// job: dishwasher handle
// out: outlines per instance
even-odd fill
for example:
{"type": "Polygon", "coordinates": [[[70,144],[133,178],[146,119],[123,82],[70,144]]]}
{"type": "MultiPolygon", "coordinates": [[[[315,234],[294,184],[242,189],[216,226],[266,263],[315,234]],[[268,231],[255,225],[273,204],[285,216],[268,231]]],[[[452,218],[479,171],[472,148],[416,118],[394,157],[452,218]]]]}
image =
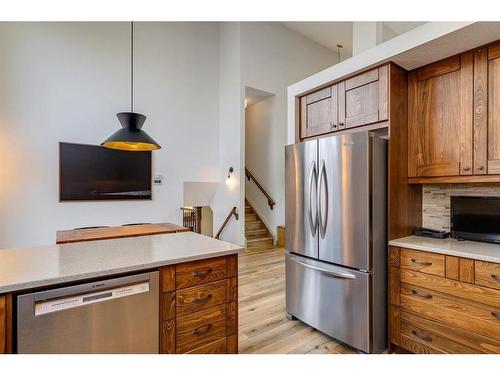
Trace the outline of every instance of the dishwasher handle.
{"type": "Polygon", "coordinates": [[[108,289],[114,289],[120,287],[138,283],[149,282],[151,277],[149,273],[145,273],[141,274],[110,279],[97,281],[89,283],[55,289],[33,293],[33,301],[38,302],[77,295],[102,291],[108,289]]]}

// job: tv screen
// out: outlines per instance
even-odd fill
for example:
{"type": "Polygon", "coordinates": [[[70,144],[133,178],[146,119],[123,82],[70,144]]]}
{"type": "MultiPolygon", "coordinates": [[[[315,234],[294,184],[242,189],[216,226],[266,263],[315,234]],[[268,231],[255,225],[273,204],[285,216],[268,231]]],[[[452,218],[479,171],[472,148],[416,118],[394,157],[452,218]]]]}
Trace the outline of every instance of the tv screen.
{"type": "Polygon", "coordinates": [[[105,148],[101,146],[67,143],[61,143],[59,152],[60,172],[60,201],[103,200],[146,200],[151,199],[152,184],[151,167],[151,151],[123,151],[105,148]]]}
{"type": "Polygon", "coordinates": [[[500,242],[500,197],[459,196],[451,196],[451,231],[454,238],[491,242],[500,242]]]}

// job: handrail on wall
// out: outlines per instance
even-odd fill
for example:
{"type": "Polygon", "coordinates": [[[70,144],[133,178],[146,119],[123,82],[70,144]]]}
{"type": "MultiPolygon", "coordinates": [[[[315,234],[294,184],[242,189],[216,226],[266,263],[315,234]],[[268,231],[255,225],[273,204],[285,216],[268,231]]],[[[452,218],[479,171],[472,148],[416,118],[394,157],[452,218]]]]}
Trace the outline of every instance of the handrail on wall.
{"type": "Polygon", "coordinates": [[[249,170],[245,166],[245,174],[247,178],[250,182],[251,178],[257,186],[263,194],[264,194],[268,201],[268,205],[272,211],[274,205],[276,204],[275,202],[267,192],[261,184],[249,170]]]}
{"type": "Polygon", "coordinates": [[[224,221],[222,225],[219,230],[215,236],[215,239],[220,239],[220,236],[222,232],[225,228],[233,215],[234,215],[235,219],[238,220],[239,220],[239,215],[237,212],[237,208],[235,207],[233,207],[224,221]]]}

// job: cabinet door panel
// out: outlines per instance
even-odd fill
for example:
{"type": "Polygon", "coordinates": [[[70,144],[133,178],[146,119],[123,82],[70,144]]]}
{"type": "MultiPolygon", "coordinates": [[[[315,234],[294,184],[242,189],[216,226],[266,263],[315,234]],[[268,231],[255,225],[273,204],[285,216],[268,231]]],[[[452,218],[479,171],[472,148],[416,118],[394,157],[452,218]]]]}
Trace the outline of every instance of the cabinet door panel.
{"type": "Polygon", "coordinates": [[[450,60],[443,66],[443,62],[438,62],[436,68],[431,65],[410,73],[409,86],[409,177],[426,176],[440,176],[469,175],[473,173],[472,157],[473,131],[473,53],[468,53],[459,57],[460,68],[456,69],[456,60],[450,60]]]}
{"type": "Polygon", "coordinates": [[[301,138],[311,137],[337,130],[338,115],[337,100],[338,96],[337,91],[337,85],[335,85],[318,91],[301,98],[301,138]]]}
{"type": "Polygon", "coordinates": [[[360,126],[387,120],[387,94],[388,82],[387,65],[383,67],[369,71],[344,81],[339,84],[339,125],[340,129],[360,126]]]}

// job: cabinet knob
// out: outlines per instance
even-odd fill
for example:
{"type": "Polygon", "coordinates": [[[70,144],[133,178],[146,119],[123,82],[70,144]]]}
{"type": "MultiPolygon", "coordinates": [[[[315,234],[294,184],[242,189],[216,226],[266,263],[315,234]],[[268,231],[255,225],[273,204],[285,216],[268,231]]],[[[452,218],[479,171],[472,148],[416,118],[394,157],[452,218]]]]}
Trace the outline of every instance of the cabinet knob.
{"type": "Polygon", "coordinates": [[[333,123],[331,125],[331,129],[336,129],[337,128],[337,124],[333,123]]]}
{"type": "Polygon", "coordinates": [[[479,166],[478,165],[477,170],[481,171],[484,170],[484,166],[479,166]]]}
{"type": "Polygon", "coordinates": [[[464,166],[463,169],[465,171],[469,171],[470,169],[470,167],[468,166],[464,166]]]}
{"type": "Polygon", "coordinates": [[[337,125],[339,125],[339,127],[346,125],[342,122],[341,122],[337,125]]]}

